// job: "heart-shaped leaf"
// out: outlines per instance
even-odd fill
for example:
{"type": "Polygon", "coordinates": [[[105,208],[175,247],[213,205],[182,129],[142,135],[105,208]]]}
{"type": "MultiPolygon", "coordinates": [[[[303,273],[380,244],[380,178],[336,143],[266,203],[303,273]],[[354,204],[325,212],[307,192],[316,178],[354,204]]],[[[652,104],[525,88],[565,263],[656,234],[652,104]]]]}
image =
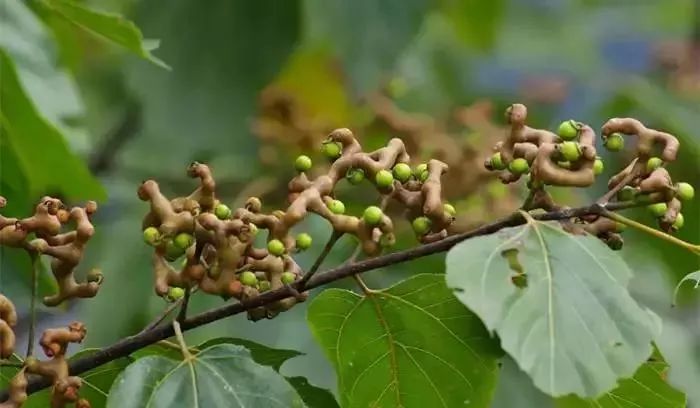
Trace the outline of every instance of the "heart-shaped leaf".
{"type": "Polygon", "coordinates": [[[241,346],[220,343],[181,361],[159,356],[150,356],[139,359],[124,370],[114,383],[107,402],[107,407],[129,408],[144,407],[171,407],[175,406],[200,407],[302,407],[303,402],[292,386],[279,374],[272,369],[258,364],[252,359],[249,351],[241,346]]]}
{"type": "Polygon", "coordinates": [[[497,372],[497,359],[501,354],[495,342],[488,334],[479,319],[458,302],[444,284],[444,276],[436,274],[421,274],[408,279],[388,289],[361,296],[347,290],[335,289],[324,290],[310,305],[307,316],[312,332],[337,370],[340,399],[342,407],[399,407],[454,406],[487,407],[494,389],[497,372]]]}
{"type": "Polygon", "coordinates": [[[501,345],[533,380],[536,386],[550,395],[561,396],[572,393],[585,397],[596,397],[616,386],[618,378],[631,376],[652,352],[651,342],[660,331],[660,321],[658,317],[635,302],[627,291],[627,285],[632,273],[622,258],[593,236],[568,234],[556,223],[543,223],[530,219],[527,224],[463,242],[455,246],[447,255],[447,285],[455,290],[455,295],[481,318],[489,329],[495,331],[501,339],[501,345]]]}

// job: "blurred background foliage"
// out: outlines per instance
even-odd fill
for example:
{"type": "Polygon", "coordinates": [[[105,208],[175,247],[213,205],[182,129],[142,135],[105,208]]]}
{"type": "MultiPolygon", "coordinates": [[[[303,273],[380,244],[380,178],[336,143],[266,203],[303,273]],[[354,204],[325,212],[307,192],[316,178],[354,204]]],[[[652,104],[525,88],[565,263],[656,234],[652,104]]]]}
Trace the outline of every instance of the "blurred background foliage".
{"type": "MultiPolygon", "coordinates": [[[[318,159],[320,142],[331,128],[350,127],[368,148],[378,147],[390,137],[402,137],[416,159],[436,157],[450,163],[448,196],[461,213],[457,229],[465,229],[513,211],[521,198],[517,187],[504,187],[482,171],[483,156],[503,134],[502,110],[513,101],[529,105],[532,126],[551,128],[571,117],[598,127],[610,116],[636,116],[649,126],[671,131],[683,141],[680,160],[672,165],[674,177],[700,187],[700,3],[696,0],[259,0],[217,0],[204,3],[190,0],[85,0],[90,7],[121,14],[135,21],[145,37],[161,39],[160,48],[154,51],[122,42],[133,54],[71,23],[51,9],[51,0],[0,0],[1,113],[0,164],[0,193],[10,199],[6,214],[27,215],[34,200],[44,193],[60,194],[68,200],[100,199],[97,234],[90,247],[87,264],[101,267],[107,278],[99,297],[55,311],[41,310],[41,327],[78,317],[90,328],[86,346],[103,346],[139,330],[165,306],[153,293],[148,248],[141,242],[140,221],[146,206],[136,198],[135,188],[142,179],[156,178],[168,193],[185,193],[194,186],[183,170],[193,160],[207,161],[215,170],[223,200],[237,206],[249,195],[261,196],[267,210],[282,208],[294,157],[302,152],[318,159]]],[[[635,270],[633,295],[664,317],[664,331],[658,345],[671,366],[670,381],[688,394],[692,406],[700,406],[700,306],[690,290],[683,290],[679,306],[671,308],[672,289],[681,276],[700,267],[698,258],[666,244],[629,231],[623,253],[635,270]]],[[[189,336],[194,343],[220,335],[248,338],[270,346],[300,350],[306,355],[284,364],[285,375],[303,375],[319,386],[335,388],[333,371],[312,339],[305,322],[305,304],[274,320],[252,323],[240,315],[194,331],[189,336]]],[[[510,360],[504,362],[494,407],[548,407],[551,403],[510,360]]],[[[0,286],[21,307],[26,306],[28,275],[25,260],[7,251],[1,253],[0,286]]],[[[443,272],[443,256],[434,256],[366,275],[370,286],[381,287],[417,272],[443,272]]],[[[331,230],[318,219],[311,219],[299,228],[312,234],[316,249],[300,255],[300,265],[309,267],[331,230]]],[[[700,243],[700,209],[697,202],[684,209],[686,224],[679,237],[700,243]]],[[[351,195],[341,187],[339,194],[353,213],[378,199],[369,187],[351,195]]],[[[605,188],[602,182],[588,193],[556,191],[560,199],[571,204],[589,201],[605,188]]],[[[354,243],[342,241],[325,265],[338,264],[349,256],[354,243]]],[[[194,311],[219,305],[221,300],[195,295],[194,311]]],[[[620,168],[624,159],[605,156],[607,176],[620,168]]],[[[396,248],[415,245],[406,225],[396,248]]],[[[49,278],[43,280],[42,292],[52,290],[49,278]]],[[[634,217],[652,222],[641,210],[634,217]]]]}

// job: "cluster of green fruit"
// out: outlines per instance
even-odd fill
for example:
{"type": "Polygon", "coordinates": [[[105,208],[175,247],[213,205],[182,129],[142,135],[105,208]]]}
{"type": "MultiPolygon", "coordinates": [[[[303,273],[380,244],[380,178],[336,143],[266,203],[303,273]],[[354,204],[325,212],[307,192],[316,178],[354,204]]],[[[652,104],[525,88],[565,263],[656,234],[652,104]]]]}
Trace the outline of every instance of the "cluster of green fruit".
{"type": "MultiPolygon", "coordinates": [[[[693,199],[695,195],[694,187],[688,183],[684,182],[679,182],[674,187],[675,197],[682,201],[689,201],[693,199]]],[[[669,208],[667,203],[662,202],[652,204],[647,207],[649,211],[655,218],[660,219],[664,217],[669,208]]],[[[637,191],[633,187],[625,186],[618,194],[618,200],[632,200],[637,199],[637,191]]],[[[675,232],[684,226],[684,218],[683,214],[679,212],[671,227],[675,232]]],[[[649,168],[649,161],[647,164],[647,168],[649,168]]]]}

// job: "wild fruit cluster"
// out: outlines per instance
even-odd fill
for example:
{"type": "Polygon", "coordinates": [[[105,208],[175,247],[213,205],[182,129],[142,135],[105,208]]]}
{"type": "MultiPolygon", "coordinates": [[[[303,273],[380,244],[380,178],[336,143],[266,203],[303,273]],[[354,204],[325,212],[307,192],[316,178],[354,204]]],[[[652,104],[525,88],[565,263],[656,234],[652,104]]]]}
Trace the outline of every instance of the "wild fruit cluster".
{"type": "MultiPolygon", "coordinates": [[[[376,256],[385,247],[394,244],[393,223],[380,207],[370,205],[358,216],[346,214],[346,206],[335,195],[336,184],[345,181],[354,185],[367,181],[373,184],[382,195],[395,199],[404,207],[420,242],[429,242],[444,238],[456,212],[453,206],[442,202],[440,177],[448,169],[444,163],[434,160],[411,168],[403,141],[394,138],[384,147],[366,154],[349,129],[337,129],[322,143],[321,153],[331,163],[327,172],[311,180],[307,175],[313,166],[312,159],[304,154],[296,158],[294,166],[298,174],[288,184],[288,208],[267,213],[262,212],[262,201],[256,197],[249,198],[243,207],[232,210],[217,198],[215,181],[208,165],[195,162],[188,167],[188,176],[200,179],[200,185],[188,196],[169,199],[162,194],[157,183],[151,179],[143,182],[138,191],[139,198],[150,203],[150,211],[143,220],[143,236],[146,243],[154,247],[153,260],[156,293],[172,301],[180,298],[188,291],[198,290],[225,298],[250,299],[268,290],[278,289],[294,282],[302,276],[302,270],[291,255],[311,248],[313,238],[307,233],[292,235],[291,229],[311,213],[325,218],[331,225],[336,236],[347,234],[356,237],[365,255],[376,256]],[[255,247],[255,237],[260,229],[268,231],[265,248],[255,247]]],[[[250,311],[249,319],[271,318],[307,298],[306,292],[250,311]]]]}

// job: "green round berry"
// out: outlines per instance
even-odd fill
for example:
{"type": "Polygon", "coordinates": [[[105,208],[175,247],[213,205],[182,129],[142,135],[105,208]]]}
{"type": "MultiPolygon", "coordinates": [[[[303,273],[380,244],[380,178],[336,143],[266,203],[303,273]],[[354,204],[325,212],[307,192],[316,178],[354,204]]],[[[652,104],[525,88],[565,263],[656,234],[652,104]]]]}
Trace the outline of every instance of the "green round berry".
{"type": "Polygon", "coordinates": [[[375,177],[375,182],[378,187],[383,188],[390,188],[393,184],[394,178],[392,173],[387,170],[380,170],[375,177]]]}
{"type": "Polygon", "coordinates": [[[428,165],[426,163],[422,163],[418,165],[417,165],[413,171],[413,176],[417,179],[421,181],[425,181],[424,180],[423,178],[425,173],[425,178],[427,178],[428,169],[428,165]]]}
{"type": "Polygon", "coordinates": [[[633,187],[629,186],[625,186],[617,193],[617,197],[618,201],[633,201],[637,193],[637,190],[633,187]]]}
{"type": "Polygon", "coordinates": [[[165,256],[167,260],[172,262],[181,257],[185,253],[185,249],[179,246],[172,240],[168,240],[166,243],[166,252],[165,256]]]}
{"type": "Polygon", "coordinates": [[[305,155],[299,155],[295,160],[295,164],[294,162],[295,169],[299,172],[305,172],[311,169],[311,168],[313,164],[311,158],[305,155]]]}
{"type": "Polygon", "coordinates": [[[328,141],[323,143],[322,148],[322,152],[327,158],[331,160],[335,160],[341,156],[342,150],[342,146],[340,143],[333,141],[328,141]]]}
{"type": "Polygon", "coordinates": [[[559,150],[561,154],[566,161],[573,162],[577,161],[581,157],[581,152],[579,144],[575,142],[569,141],[564,141],[559,146],[559,150]]]}
{"type": "Polygon", "coordinates": [[[491,167],[495,170],[503,170],[507,167],[505,163],[504,163],[500,152],[493,154],[490,159],[490,163],[491,167]]]}
{"type": "Polygon", "coordinates": [[[596,176],[601,174],[604,170],[604,165],[603,161],[599,158],[596,158],[593,165],[593,171],[596,176]]]}
{"type": "Polygon", "coordinates": [[[651,173],[652,172],[658,168],[663,164],[663,160],[657,157],[652,157],[650,158],[649,158],[646,164],[646,169],[647,173],[651,173]]]}
{"type": "Polygon", "coordinates": [[[312,237],[307,233],[301,233],[296,236],[296,248],[300,250],[305,250],[311,247],[312,243],[312,237]]]}
{"type": "Polygon", "coordinates": [[[578,134],[580,127],[576,121],[572,120],[568,120],[561,123],[558,128],[558,132],[557,132],[561,139],[566,140],[571,140],[575,139],[578,134]]]}
{"type": "Polygon", "coordinates": [[[691,201],[694,197],[695,191],[693,186],[688,183],[684,182],[676,183],[676,195],[680,200],[685,201],[691,201]]]}
{"type": "Polygon", "coordinates": [[[296,280],[296,276],[294,273],[290,272],[283,272],[280,278],[283,284],[291,284],[296,280]]]}
{"type": "Polygon", "coordinates": [[[223,204],[218,204],[215,208],[214,212],[216,217],[221,220],[225,220],[230,218],[231,214],[231,210],[227,205],[223,204]]]}
{"type": "Polygon", "coordinates": [[[264,292],[270,290],[271,286],[270,282],[267,280],[261,280],[259,281],[258,282],[258,289],[260,292],[264,292]]]}
{"type": "Polygon", "coordinates": [[[656,217],[662,217],[666,212],[668,208],[666,203],[660,202],[662,203],[658,203],[652,204],[647,207],[650,212],[656,217]]]}
{"type": "Polygon", "coordinates": [[[285,245],[279,240],[278,239],[274,239],[270,241],[269,241],[267,245],[268,252],[273,255],[278,256],[282,256],[286,251],[285,245]]]}
{"type": "Polygon", "coordinates": [[[365,175],[364,170],[357,168],[359,169],[356,169],[352,168],[348,170],[346,174],[346,178],[351,184],[356,185],[360,183],[365,179],[365,175]]]}
{"type": "Polygon", "coordinates": [[[250,286],[255,286],[258,282],[257,278],[255,273],[251,271],[243,271],[239,276],[239,280],[243,285],[250,286]]]}
{"type": "Polygon", "coordinates": [[[191,234],[185,233],[180,233],[178,234],[177,234],[173,241],[176,246],[183,250],[185,250],[191,246],[194,242],[194,238],[191,234]]]}
{"type": "Polygon", "coordinates": [[[157,245],[157,244],[161,237],[160,233],[158,229],[154,227],[149,227],[144,230],[143,231],[143,238],[145,242],[149,245],[153,246],[157,245]]]}
{"type": "Polygon", "coordinates": [[[369,206],[364,210],[363,215],[363,219],[366,224],[371,225],[375,225],[379,223],[382,219],[383,215],[383,211],[379,207],[375,206],[369,206]]]}
{"type": "Polygon", "coordinates": [[[168,289],[167,296],[168,300],[172,302],[176,301],[183,297],[185,295],[185,291],[183,288],[177,287],[171,287],[168,289]]]}
{"type": "Polygon", "coordinates": [[[454,206],[448,203],[444,203],[446,204],[443,204],[443,209],[449,216],[454,217],[456,216],[456,210],[454,206]]]}
{"type": "Polygon", "coordinates": [[[623,136],[619,133],[612,133],[604,139],[604,145],[609,151],[616,152],[622,150],[624,146],[624,140],[623,136]]]}
{"type": "Polygon", "coordinates": [[[397,163],[393,168],[393,177],[402,183],[407,182],[410,178],[412,174],[411,168],[408,164],[404,163],[397,163]]]}
{"type": "Polygon", "coordinates": [[[682,213],[678,213],[676,219],[672,225],[672,227],[674,230],[678,230],[682,228],[684,224],[684,218],[682,213]]]}
{"type": "Polygon", "coordinates": [[[330,211],[335,214],[344,214],[345,212],[345,206],[343,202],[339,200],[331,200],[327,205],[330,211]]]}
{"type": "Polygon", "coordinates": [[[529,165],[526,159],[522,158],[517,158],[515,159],[509,163],[508,167],[510,171],[514,174],[524,174],[528,172],[529,170],[529,165]]]}
{"type": "Polygon", "coordinates": [[[414,231],[417,235],[424,235],[429,232],[432,224],[431,220],[426,217],[423,216],[415,218],[412,222],[412,227],[414,231]]]}

